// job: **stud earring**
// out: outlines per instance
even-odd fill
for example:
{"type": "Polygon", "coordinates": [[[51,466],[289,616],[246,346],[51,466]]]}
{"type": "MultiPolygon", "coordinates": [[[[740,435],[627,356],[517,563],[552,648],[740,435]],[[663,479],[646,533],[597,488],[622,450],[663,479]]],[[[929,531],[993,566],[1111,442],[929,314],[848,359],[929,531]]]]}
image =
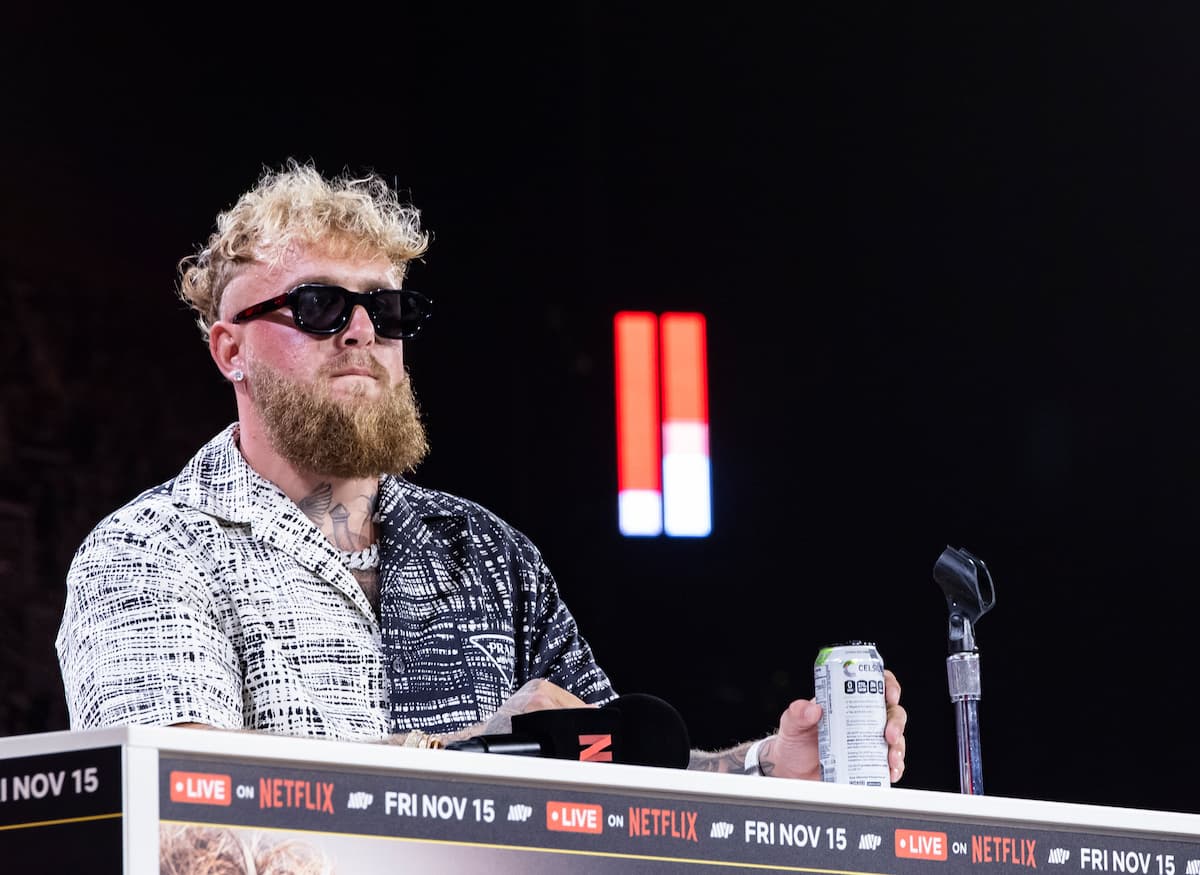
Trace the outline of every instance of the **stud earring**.
{"type": "Polygon", "coordinates": [[[239,369],[234,369],[230,375],[234,382],[240,382],[244,380],[245,376],[244,372],[239,369]]]}

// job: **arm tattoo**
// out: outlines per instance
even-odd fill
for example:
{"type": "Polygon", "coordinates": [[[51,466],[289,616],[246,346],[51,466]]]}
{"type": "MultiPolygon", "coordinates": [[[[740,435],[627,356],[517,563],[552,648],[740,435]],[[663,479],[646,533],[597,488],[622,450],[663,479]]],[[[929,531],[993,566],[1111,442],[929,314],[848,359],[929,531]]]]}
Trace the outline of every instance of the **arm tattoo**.
{"type": "MultiPolygon", "coordinates": [[[[692,770],[743,774],[746,768],[745,759],[752,742],[747,742],[723,751],[711,752],[692,750],[688,767],[692,770]]],[[[759,748],[758,768],[764,776],[772,776],[775,772],[775,761],[766,755],[767,746],[759,748]]]]}
{"type": "Polygon", "coordinates": [[[747,742],[727,750],[714,752],[695,750],[691,751],[688,768],[691,770],[740,774],[744,771],[745,763],[745,755],[751,743],[747,742]]]}

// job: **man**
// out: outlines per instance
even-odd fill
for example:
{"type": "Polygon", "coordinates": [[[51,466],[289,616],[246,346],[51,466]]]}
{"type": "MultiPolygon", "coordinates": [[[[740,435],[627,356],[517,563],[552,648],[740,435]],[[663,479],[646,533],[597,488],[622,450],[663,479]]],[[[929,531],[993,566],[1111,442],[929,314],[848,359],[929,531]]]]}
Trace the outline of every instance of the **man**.
{"type": "MultiPolygon", "coordinates": [[[[205,726],[436,747],[471,735],[510,731],[512,715],[533,710],[603,704],[617,696],[565,605],[538,550],[523,534],[474,502],[412,484],[401,476],[417,467],[428,447],[404,364],[403,340],[417,334],[430,308],[427,298],[401,288],[407,265],[428,248],[417,210],[399,200],[379,177],[325,179],[311,166],[292,163],[263,175],[219,220],[203,251],[180,261],[180,294],[194,310],[214,362],[233,387],[238,419],[205,445],[173,480],[146,492],[102,521],[82,544],[68,572],[68,595],[57,646],[73,729],[128,723],[205,726]]],[[[819,779],[816,703],[798,700],[785,711],[775,735],[719,753],[693,752],[692,768],[819,779]]],[[[893,781],[903,772],[905,715],[896,678],[887,673],[887,740],[893,781]]]]}

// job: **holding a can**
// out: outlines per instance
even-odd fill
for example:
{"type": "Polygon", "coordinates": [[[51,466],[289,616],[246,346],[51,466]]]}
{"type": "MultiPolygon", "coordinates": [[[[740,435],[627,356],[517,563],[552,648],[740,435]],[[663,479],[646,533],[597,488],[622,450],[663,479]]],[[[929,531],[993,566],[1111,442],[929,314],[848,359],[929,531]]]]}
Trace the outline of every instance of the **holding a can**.
{"type": "Polygon", "coordinates": [[[887,718],[883,661],[873,643],[857,641],[820,649],[814,664],[815,699],[822,707],[818,745],[822,779],[827,782],[885,787],[890,786],[888,747],[884,732],[887,718]]]}
{"type": "MultiPolygon", "coordinates": [[[[807,779],[885,787],[900,780],[905,767],[907,711],[900,705],[901,688],[893,672],[885,667],[873,643],[852,642],[820,650],[813,666],[817,697],[793,701],[784,711],[776,733],[733,751],[741,754],[745,774],[807,779]]],[[[692,768],[708,767],[693,758],[692,768]]],[[[727,770],[718,764],[711,767],[715,771],[727,770]]]]}

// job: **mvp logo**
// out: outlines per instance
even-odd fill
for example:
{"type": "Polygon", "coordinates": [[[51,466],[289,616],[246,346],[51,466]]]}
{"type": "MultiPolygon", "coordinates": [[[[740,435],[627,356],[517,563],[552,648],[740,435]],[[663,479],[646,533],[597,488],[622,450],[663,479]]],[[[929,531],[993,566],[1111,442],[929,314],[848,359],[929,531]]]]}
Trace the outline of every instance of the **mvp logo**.
{"type": "Polygon", "coordinates": [[[716,821],[711,824],[710,833],[711,838],[727,839],[732,834],[734,827],[732,823],[721,821],[716,821]]]}
{"type": "Polygon", "coordinates": [[[613,758],[611,747],[612,743],[612,734],[602,735],[579,735],[580,748],[579,761],[596,761],[611,762],[613,758]]]}
{"type": "Polygon", "coordinates": [[[229,775],[172,771],[169,776],[170,784],[170,798],[172,802],[177,802],[227,806],[231,805],[231,779],[229,775]]]}
{"type": "Polygon", "coordinates": [[[909,830],[895,830],[895,857],[935,861],[945,861],[947,857],[947,835],[942,832],[933,832],[909,830]]]}
{"type": "Polygon", "coordinates": [[[600,834],[603,828],[602,819],[602,807],[598,805],[547,801],[546,825],[548,830],[593,834],[600,834]]]}

